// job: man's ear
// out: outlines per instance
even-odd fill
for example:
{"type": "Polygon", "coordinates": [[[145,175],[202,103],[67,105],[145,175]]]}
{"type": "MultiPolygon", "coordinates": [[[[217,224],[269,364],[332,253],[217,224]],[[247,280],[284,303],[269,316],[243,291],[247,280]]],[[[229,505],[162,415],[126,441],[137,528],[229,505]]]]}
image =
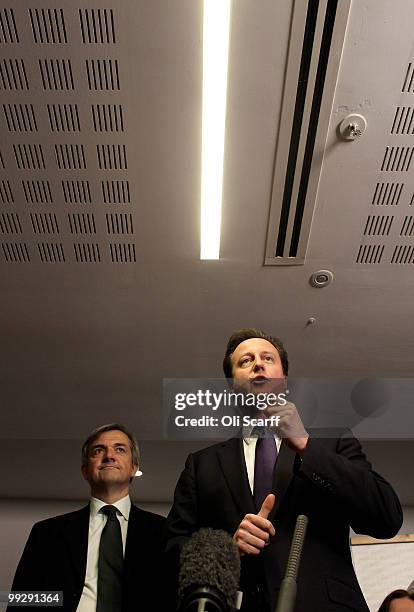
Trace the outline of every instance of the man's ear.
{"type": "Polygon", "coordinates": [[[87,467],[86,465],[81,465],[81,471],[82,475],[85,480],[88,480],[88,476],[87,467]]]}

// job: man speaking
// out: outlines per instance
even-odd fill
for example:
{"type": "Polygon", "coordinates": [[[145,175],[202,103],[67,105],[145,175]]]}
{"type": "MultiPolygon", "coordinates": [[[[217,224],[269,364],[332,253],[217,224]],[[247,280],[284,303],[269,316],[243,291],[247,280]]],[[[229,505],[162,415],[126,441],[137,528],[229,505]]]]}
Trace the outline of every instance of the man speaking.
{"type": "MultiPolygon", "coordinates": [[[[355,610],[369,612],[352,567],[349,545],[349,527],[377,538],[388,538],[394,536],[402,524],[402,512],[398,499],[390,485],[372,469],[358,441],[352,437],[341,437],[343,432],[334,431],[327,437],[319,438],[306,430],[293,403],[270,407],[264,411],[265,417],[279,416],[278,427],[259,431],[248,426],[243,429],[243,436],[204,449],[189,456],[176,487],[173,506],[167,521],[169,554],[176,554],[191,534],[202,527],[225,530],[232,535],[241,556],[242,571],[240,588],[243,592],[242,612],[269,612],[274,610],[285,569],[297,516],[303,514],[309,518],[309,522],[298,581],[296,610],[302,612],[355,610]]],[[[281,341],[255,329],[243,329],[230,336],[223,363],[225,376],[233,381],[234,390],[257,394],[279,392],[288,373],[288,356],[281,341]]]]}

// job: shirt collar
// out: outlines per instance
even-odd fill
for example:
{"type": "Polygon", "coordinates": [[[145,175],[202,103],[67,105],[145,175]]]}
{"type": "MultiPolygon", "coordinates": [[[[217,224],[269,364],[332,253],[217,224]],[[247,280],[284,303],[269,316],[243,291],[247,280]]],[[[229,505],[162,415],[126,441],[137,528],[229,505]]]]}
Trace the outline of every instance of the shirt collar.
{"type": "MultiPolygon", "coordinates": [[[[111,505],[116,507],[119,513],[128,521],[131,507],[131,503],[130,496],[128,495],[111,504],[111,505]]],[[[96,516],[104,506],[108,505],[107,503],[97,498],[91,497],[90,504],[90,512],[92,517],[96,516]]]]}
{"type": "MultiPolygon", "coordinates": [[[[253,442],[257,440],[257,435],[252,435],[253,429],[256,427],[253,425],[244,425],[242,429],[242,435],[244,442],[248,445],[253,442]]],[[[274,436],[276,441],[277,441],[281,440],[280,439],[276,434],[274,436]]]]}

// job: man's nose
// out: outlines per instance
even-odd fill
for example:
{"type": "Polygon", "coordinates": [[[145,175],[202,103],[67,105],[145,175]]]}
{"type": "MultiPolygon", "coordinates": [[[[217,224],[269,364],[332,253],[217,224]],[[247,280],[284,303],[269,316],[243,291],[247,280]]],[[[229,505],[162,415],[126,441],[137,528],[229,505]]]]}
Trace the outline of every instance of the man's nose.
{"type": "Polygon", "coordinates": [[[115,461],[115,457],[113,449],[107,448],[105,451],[103,461],[108,462],[110,462],[115,461]]]}
{"type": "Polygon", "coordinates": [[[260,356],[256,356],[254,363],[254,371],[264,370],[264,362],[260,356]]]}

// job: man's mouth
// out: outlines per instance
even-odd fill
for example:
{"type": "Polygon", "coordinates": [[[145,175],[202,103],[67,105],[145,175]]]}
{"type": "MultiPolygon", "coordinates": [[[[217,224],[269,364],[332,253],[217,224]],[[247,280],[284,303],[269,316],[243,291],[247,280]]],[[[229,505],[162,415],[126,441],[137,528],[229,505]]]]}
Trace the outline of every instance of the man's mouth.
{"type": "Polygon", "coordinates": [[[258,376],[251,380],[253,385],[261,386],[262,385],[268,382],[268,378],[267,378],[263,376],[258,376]]]}

